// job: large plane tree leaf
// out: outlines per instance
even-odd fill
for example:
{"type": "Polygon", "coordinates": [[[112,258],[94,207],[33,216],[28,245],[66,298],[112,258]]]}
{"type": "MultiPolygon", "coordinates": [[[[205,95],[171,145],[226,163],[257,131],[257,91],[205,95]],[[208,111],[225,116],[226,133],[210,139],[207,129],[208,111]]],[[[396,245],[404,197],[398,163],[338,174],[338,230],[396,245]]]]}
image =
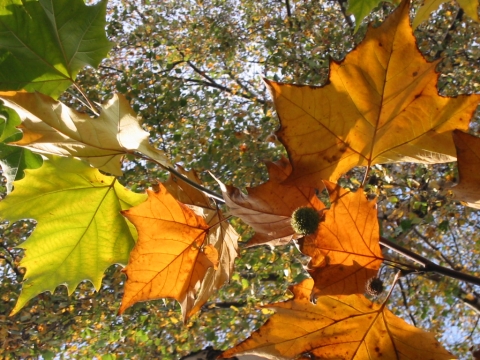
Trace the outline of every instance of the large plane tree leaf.
{"type": "Polygon", "coordinates": [[[20,264],[26,271],[22,292],[12,313],[18,312],[33,296],[45,291],[53,291],[59,285],[66,285],[70,294],[81,281],[88,280],[92,282],[95,288],[99,290],[104,271],[113,264],[126,264],[136,237],[136,230],[119,212],[145,201],[146,196],[128,191],[113,177],[103,175],[97,170],[78,160],[70,158],[53,157],[36,170],[26,170],[25,178],[15,182],[13,192],[0,202],[0,212],[2,219],[12,222],[22,219],[33,219],[37,221],[37,226],[32,235],[18,247],[25,249],[25,255],[20,264]]]}
{"type": "MultiPolygon", "coordinates": [[[[439,8],[440,5],[444,3],[451,1],[449,0],[424,0],[422,6],[418,10],[413,21],[412,26],[415,30],[423,21],[427,20],[431,13],[439,8]]],[[[477,0],[456,0],[465,13],[471,18],[478,22],[480,21],[478,14],[478,8],[479,4],[477,0]]]]}
{"type": "Polygon", "coordinates": [[[16,111],[20,117],[22,122],[20,126],[23,132],[23,138],[13,144],[24,147],[39,153],[78,157],[87,161],[95,167],[115,175],[122,175],[120,160],[123,155],[137,151],[167,166],[171,165],[164,152],[155,148],[149,144],[149,133],[143,130],[139,123],[139,119],[125,98],[121,95],[116,95],[101,107],[101,113],[98,118],[92,119],[86,114],[80,113],[45,95],[38,93],[14,92],[2,92],[0,96],[6,106],[16,111]]]}
{"type": "Polygon", "coordinates": [[[122,304],[119,310],[120,314],[137,302],[163,298],[171,298],[177,300],[180,304],[185,319],[193,306],[195,297],[209,267],[217,267],[218,259],[218,253],[214,246],[205,244],[209,227],[202,217],[198,216],[187,206],[179,202],[167,192],[164,186],[160,183],[158,192],[148,192],[148,200],[140,205],[122,212],[135,226],[140,236],[130,255],[129,263],[124,270],[127,276],[122,304]]]}
{"type": "MultiPolygon", "coordinates": [[[[168,191],[177,200],[187,205],[193,205],[192,210],[198,215],[203,217],[205,221],[210,227],[205,243],[212,246],[217,250],[218,256],[218,264],[217,268],[209,267],[200,285],[195,299],[190,298],[189,301],[193,301],[193,305],[187,303],[186,307],[190,309],[186,316],[187,318],[199,311],[204,304],[208,301],[209,297],[222,287],[230,279],[234,269],[234,263],[235,259],[238,255],[238,243],[239,235],[225,218],[220,209],[204,193],[174,174],[171,173],[164,185],[168,191]]],[[[187,171],[180,166],[176,166],[176,170],[191,181],[201,185],[202,183],[194,170],[187,171]]]]}
{"type": "Polygon", "coordinates": [[[459,183],[450,189],[452,191],[454,199],[461,201],[468,206],[473,208],[480,209],[480,138],[460,131],[455,131],[453,134],[453,138],[457,149],[458,165],[459,183]]]}
{"type": "Polygon", "coordinates": [[[222,354],[223,359],[238,355],[256,355],[277,360],[297,359],[303,354],[310,354],[314,359],[371,360],[377,359],[426,360],[441,360],[454,359],[454,356],[444,349],[431,333],[425,332],[409,324],[397,317],[383,305],[372,303],[362,295],[335,296],[321,296],[315,306],[310,301],[310,294],[313,284],[312,279],[308,279],[290,288],[294,295],[294,299],[265,306],[275,312],[264,325],[246,340],[222,354]]]}
{"type": "Polygon", "coordinates": [[[298,185],[315,187],[321,180],[335,181],[344,173],[353,167],[404,161],[422,163],[435,163],[455,160],[455,149],[450,132],[456,129],[466,130],[479,101],[480,95],[463,95],[453,98],[439,96],[436,88],[438,75],[435,70],[439,61],[428,63],[418,51],[409,21],[409,1],[404,1],[379,28],[369,27],[365,39],[341,62],[331,62],[328,84],[320,87],[288,85],[267,81],[272,93],[281,125],[278,136],[286,148],[294,170],[287,180],[298,185]]]}
{"type": "Polygon", "coordinates": [[[368,201],[361,188],[354,193],[344,189],[339,186],[329,182],[324,182],[330,197],[331,205],[330,209],[324,212],[324,220],[319,224],[319,229],[315,234],[307,236],[299,241],[301,251],[312,258],[307,268],[315,283],[312,294],[314,298],[321,295],[346,295],[358,293],[364,293],[367,280],[375,276],[383,260],[379,242],[380,236],[376,205],[375,201],[368,201]]]}
{"type": "MultiPolygon", "coordinates": [[[[252,239],[248,242],[248,246],[267,244],[274,246],[283,245],[301,236],[296,234],[291,225],[291,215],[298,207],[311,207],[320,212],[326,207],[317,197],[315,188],[281,184],[293,170],[287,158],[283,158],[276,162],[266,162],[269,174],[269,181],[254,188],[247,188],[248,194],[244,194],[240,189],[219,182],[226,204],[229,208],[231,214],[240,218],[254,229],[256,233],[252,239]]],[[[319,187],[323,188],[323,184],[319,182],[319,187]]]]}
{"type": "Polygon", "coordinates": [[[88,65],[96,68],[101,60],[106,57],[113,44],[107,40],[105,31],[106,21],[106,10],[107,0],[101,1],[92,6],[86,6],[83,0],[0,0],[0,90],[18,90],[37,91],[56,97],[72,84],[79,70],[88,65]]]}

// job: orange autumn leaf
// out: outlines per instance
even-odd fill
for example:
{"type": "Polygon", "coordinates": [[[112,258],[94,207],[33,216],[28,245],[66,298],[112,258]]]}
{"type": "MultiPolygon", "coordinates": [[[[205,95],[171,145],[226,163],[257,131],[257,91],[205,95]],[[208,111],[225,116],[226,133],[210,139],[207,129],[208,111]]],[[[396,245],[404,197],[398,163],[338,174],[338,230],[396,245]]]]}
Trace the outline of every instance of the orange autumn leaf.
{"type": "MultiPolygon", "coordinates": [[[[209,297],[222,287],[225,283],[229,281],[234,270],[234,263],[235,259],[238,255],[238,240],[239,236],[231,225],[225,219],[223,214],[205,194],[174,174],[171,173],[164,185],[175,198],[185,204],[190,205],[197,205],[191,209],[198,215],[202,217],[210,227],[205,243],[209,246],[213,248],[218,256],[218,265],[216,268],[212,267],[208,269],[198,289],[195,299],[189,299],[194,303],[188,304],[189,310],[186,315],[187,318],[199,311],[204,304],[208,301],[209,297]]],[[[176,170],[181,174],[201,186],[201,182],[194,170],[187,171],[177,164],[176,170]]]]}
{"type": "Polygon", "coordinates": [[[311,354],[310,358],[321,359],[362,360],[368,359],[443,360],[455,358],[437,342],[432,334],[423,331],[407,323],[393,314],[383,305],[372,303],[362,295],[335,296],[321,296],[315,305],[309,301],[313,283],[312,279],[307,279],[290,288],[295,297],[291,300],[264,306],[275,312],[264,325],[246,340],[222,354],[222,358],[228,358],[239,355],[256,355],[278,360],[296,359],[301,355],[311,354]]]}
{"type": "Polygon", "coordinates": [[[218,255],[216,249],[210,245],[204,248],[204,244],[209,227],[202,217],[196,215],[190,208],[174,199],[161,183],[159,192],[149,192],[147,201],[137,206],[122,212],[135,226],[139,235],[138,241],[130,254],[130,258],[127,266],[124,270],[127,276],[125,291],[119,313],[123,313],[127,308],[138,302],[162,298],[169,298],[176,299],[180,303],[184,317],[190,311],[202,280],[207,272],[208,268],[216,266],[218,255]]]}
{"type": "Polygon", "coordinates": [[[367,280],[375,276],[383,260],[382,254],[379,243],[380,237],[376,205],[375,201],[368,201],[361,188],[354,193],[348,191],[335,184],[325,181],[325,185],[329,193],[331,204],[330,209],[324,212],[324,220],[320,224],[319,229],[315,234],[307,236],[299,241],[301,251],[312,258],[308,266],[308,271],[314,280],[315,284],[312,294],[314,298],[321,295],[345,295],[359,293],[364,293],[367,280]]]}
{"type": "Polygon", "coordinates": [[[459,183],[450,189],[453,193],[453,198],[460,201],[473,208],[480,209],[480,138],[468,134],[460,131],[454,131],[453,138],[457,151],[458,163],[459,183]]]}
{"type": "MultiPolygon", "coordinates": [[[[274,246],[283,245],[301,236],[295,233],[291,225],[291,216],[294,210],[300,207],[311,207],[319,211],[324,210],[324,205],[316,196],[316,189],[309,187],[301,187],[281,184],[293,170],[287,158],[283,158],[276,162],[266,162],[269,174],[269,181],[254,188],[247,188],[248,195],[246,195],[237,188],[229,185],[224,185],[219,181],[226,204],[229,208],[231,214],[238,217],[251,226],[256,232],[255,236],[248,242],[247,246],[266,244],[274,246]]],[[[321,181],[318,186],[324,187],[321,181]]]]}
{"type": "Polygon", "coordinates": [[[286,148],[294,170],[286,181],[303,186],[314,186],[321,180],[335,181],[351,168],[358,166],[369,166],[379,163],[410,162],[427,163],[455,161],[455,149],[450,133],[455,129],[467,130],[480,98],[479,94],[458,96],[454,98],[439,96],[437,90],[438,74],[435,69],[439,61],[427,62],[417,48],[409,20],[409,2],[404,0],[379,28],[369,27],[365,39],[341,62],[331,62],[329,81],[321,87],[289,85],[266,81],[270,88],[281,123],[281,127],[277,135],[286,148]]]}

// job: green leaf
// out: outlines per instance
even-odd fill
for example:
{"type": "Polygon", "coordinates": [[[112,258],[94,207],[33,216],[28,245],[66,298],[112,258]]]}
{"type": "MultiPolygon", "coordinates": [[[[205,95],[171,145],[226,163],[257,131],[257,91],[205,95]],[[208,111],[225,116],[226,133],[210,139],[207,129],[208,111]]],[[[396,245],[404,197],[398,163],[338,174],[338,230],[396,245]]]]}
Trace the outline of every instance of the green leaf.
{"type": "Polygon", "coordinates": [[[0,143],[0,164],[3,174],[7,180],[7,193],[11,193],[13,182],[22,179],[24,176],[24,170],[29,169],[34,169],[39,168],[42,164],[42,160],[41,156],[30,151],[30,150],[19,147],[6,145],[7,144],[0,143]]]}
{"type": "Polygon", "coordinates": [[[0,90],[16,90],[39,91],[57,98],[74,80],[78,72],[86,65],[96,67],[112,47],[112,43],[106,38],[105,29],[106,22],[105,18],[107,1],[102,1],[93,6],[86,6],[82,0],[0,0],[0,90]]]}
{"type": "Polygon", "coordinates": [[[27,251],[19,266],[26,268],[23,290],[12,313],[17,313],[31,298],[44,291],[54,291],[58,285],[65,285],[70,295],[81,281],[88,280],[99,290],[104,271],[113,264],[126,264],[137,235],[133,226],[120,214],[120,210],[125,210],[146,200],[146,195],[136,194],[126,189],[112,177],[103,175],[97,170],[80,161],[69,158],[54,157],[37,170],[27,170],[25,178],[14,183],[14,191],[0,202],[0,213],[3,218],[12,222],[22,219],[35,219],[38,224],[30,238],[19,246],[27,251]]]}
{"type": "Polygon", "coordinates": [[[21,124],[21,120],[15,111],[6,107],[3,107],[3,105],[0,105],[0,143],[20,140],[22,136],[21,132],[15,127],[21,124]]]}
{"type": "Polygon", "coordinates": [[[11,109],[2,107],[0,104],[0,165],[3,174],[7,180],[6,189],[7,187],[7,193],[10,193],[12,189],[13,181],[23,178],[25,169],[34,169],[40,167],[42,164],[42,157],[31,152],[30,150],[5,144],[5,142],[20,140],[23,134],[15,127],[21,124],[21,121],[16,112],[11,109]]]}
{"type": "MultiPolygon", "coordinates": [[[[384,0],[349,0],[348,5],[347,13],[354,15],[356,24],[355,28],[355,32],[358,30],[364,18],[370,14],[374,8],[376,8],[384,0]]],[[[388,0],[384,2],[399,3],[399,0],[388,0]]]]}

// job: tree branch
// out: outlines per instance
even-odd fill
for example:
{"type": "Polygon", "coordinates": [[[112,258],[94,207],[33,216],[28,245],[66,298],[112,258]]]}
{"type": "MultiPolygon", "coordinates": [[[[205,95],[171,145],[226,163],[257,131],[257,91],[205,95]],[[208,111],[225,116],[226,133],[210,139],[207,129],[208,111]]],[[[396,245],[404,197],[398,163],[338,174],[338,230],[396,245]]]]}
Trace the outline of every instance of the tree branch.
{"type": "MultiPolygon", "coordinates": [[[[427,237],[420,233],[416,227],[414,227],[413,230],[417,236],[421,238],[431,249],[435,251],[439,251],[438,247],[434,246],[429,240],[427,237]]],[[[439,255],[451,268],[455,268],[455,264],[442,253],[439,253],[439,255]]]]}
{"type": "Polygon", "coordinates": [[[293,24],[291,18],[292,18],[291,7],[289,1],[290,0],[285,0],[285,5],[286,7],[288,20],[290,29],[293,29],[293,24]]]}
{"type": "Polygon", "coordinates": [[[0,258],[4,259],[17,276],[17,278],[23,276],[22,272],[19,269],[15,264],[14,261],[15,256],[9,250],[4,244],[0,244],[0,245],[9,256],[8,257],[2,254],[0,254],[0,258]]]}
{"type": "Polygon", "coordinates": [[[251,100],[256,101],[261,104],[266,104],[266,101],[245,93],[237,93],[233,90],[216,82],[212,82],[190,78],[185,78],[173,76],[170,76],[171,78],[179,80],[193,82],[197,84],[213,87],[231,94],[237,96],[251,100]]]}
{"type": "Polygon", "coordinates": [[[412,322],[415,327],[417,326],[415,319],[408,306],[408,302],[403,285],[403,284],[400,278],[398,282],[398,283],[401,290],[400,292],[404,303],[405,308],[412,322]]]}
{"type": "MultiPolygon", "coordinates": [[[[417,268],[412,272],[432,272],[467,282],[476,285],[480,285],[480,278],[471,275],[438,265],[422,256],[411,251],[383,237],[380,237],[380,244],[400,254],[421,265],[423,268],[417,268]]],[[[167,167],[155,161],[159,166],[172,173],[195,188],[201,191],[207,195],[215,199],[222,204],[226,204],[222,196],[189,179],[181,174],[171,167],[167,167]]],[[[145,156],[141,155],[139,156],[147,160],[153,160],[145,156]]]]}
{"type": "Polygon", "coordinates": [[[422,272],[434,272],[446,276],[467,282],[476,285],[480,285],[480,278],[471,275],[438,265],[432,262],[424,257],[404,248],[397,244],[383,237],[380,237],[380,244],[416,262],[423,267],[416,270],[422,272]]]}
{"type": "Polygon", "coordinates": [[[347,24],[348,24],[350,28],[354,29],[355,28],[355,24],[352,21],[350,17],[347,13],[346,10],[345,4],[347,3],[347,0],[337,0],[341,11],[347,24]]]}

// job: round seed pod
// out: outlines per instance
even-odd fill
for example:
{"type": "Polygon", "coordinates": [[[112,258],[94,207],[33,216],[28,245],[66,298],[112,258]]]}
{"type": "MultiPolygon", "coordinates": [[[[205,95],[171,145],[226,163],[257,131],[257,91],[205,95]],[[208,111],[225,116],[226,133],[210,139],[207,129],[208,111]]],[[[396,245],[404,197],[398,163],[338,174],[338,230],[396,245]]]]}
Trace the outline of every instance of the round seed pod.
{"type": "Polygon", "coordinates": [[[316,210],[312,208],[308,207],[300,207],[292,213],[291,221],[291,225],[294,230],[297,234],[304,235],[309,235],[314,233],[317,231],[320,220],[320,216],[316,210]]]}
{"type": "Polygon", "coordinates": [[[367,281],[366,286],[366,293],[372,296],[376,296],[380,295],[383,291],[384,289],[383,282],[380,278],[374,277],[372,277],[367,281]]]}

